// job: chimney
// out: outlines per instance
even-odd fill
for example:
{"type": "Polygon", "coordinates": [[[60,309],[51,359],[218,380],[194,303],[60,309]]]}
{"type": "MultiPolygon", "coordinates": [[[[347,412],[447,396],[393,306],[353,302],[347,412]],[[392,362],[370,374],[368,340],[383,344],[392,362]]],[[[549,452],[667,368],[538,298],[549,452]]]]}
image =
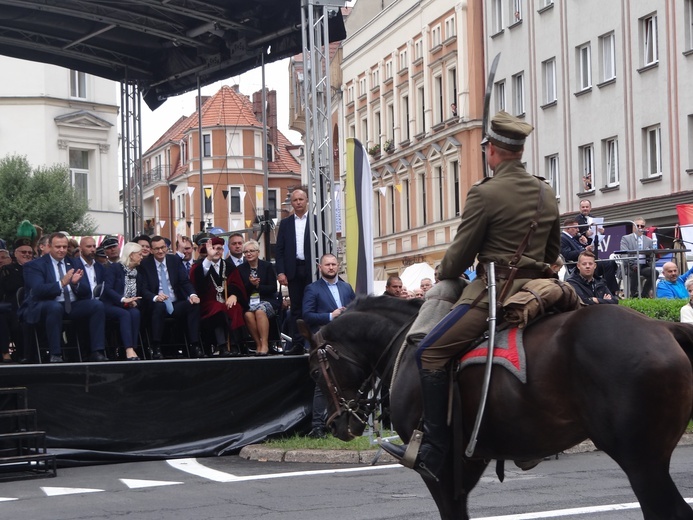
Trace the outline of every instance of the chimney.
{"type": "Polygon", "coordinates": [[[277,111],[276,90],[272,90],[267,92],[267,121],[270,141],[276,148],[278,144],[278,132],[277,111]]]}
{"type": "MultiPolygon", "coordinates": [[[[196,96],[195,105],[195,111],[199,110],[200,106],[200,96],[196,96]]],[[[201,96],[201,102],[202,106],[209,100],[211,96],[201,96]]]]}

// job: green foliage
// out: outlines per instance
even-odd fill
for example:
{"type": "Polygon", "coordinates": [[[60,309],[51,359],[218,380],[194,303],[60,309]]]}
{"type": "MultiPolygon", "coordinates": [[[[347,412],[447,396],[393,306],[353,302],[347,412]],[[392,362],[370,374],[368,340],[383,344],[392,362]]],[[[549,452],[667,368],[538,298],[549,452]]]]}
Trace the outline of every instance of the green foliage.
{"type": "Polygon", "coordinates": [[[619,304],[628,307],[644,314],[652,318],[667,321],[678,322],[680,318],[680,309],[689,302],[688,300],[678,299],[645,299],[631,298],[619,300],[619,304]]]}
{"type": "MultiPolygon", "coordinates": [[[[343,450],[356,450],[361,451],[378,448],[374,445],[370,445],[369,437],[365,435],[357,438],[349,442],[345,442],[338,439],[330,434],[324,439],[315,439],[294,434],[293,436],[270,439],[264,442],[263,445],[269,448],[277,448],[289,451],[301,449],[343,450]]],[[[393,435],[392,431],[384,431],[380,434],[384,437],[393,435]]]]}
{"type": "Polygon", "coordinates": [[[26,157],[13,155],[0,159],[0,236],[11,244],[15,239],[18,226],[22,220],[28,219],[31,223],[42,227],[45,233],[56,231],[64,231],[74,235],[94,234],[95,223],[86,213],[88,209],[88,202],[75,191],[70,182],[69,171],[65,165],[56,165],[32,169],[26,157]]]}

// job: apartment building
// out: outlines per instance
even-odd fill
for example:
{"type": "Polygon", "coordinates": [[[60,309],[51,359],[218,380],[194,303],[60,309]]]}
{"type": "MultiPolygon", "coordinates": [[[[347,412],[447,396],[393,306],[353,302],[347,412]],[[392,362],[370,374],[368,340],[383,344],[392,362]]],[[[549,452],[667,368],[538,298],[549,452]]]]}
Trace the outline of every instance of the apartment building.
{"type": "MultiPolygon", "coordinates": [[[[458,226],[466,194],[470,186],[483,177],[480,149],[484,88],[483,2],[479,0],[397,0],[385,2],[356,2],[346,23],[348,36],[342,46],[342,98],[340,136],[358,138],[370,152],[373,177],[375,279],[384,280],[390,274],[398,274],[409,265],[425,261],[433,266],[441,259],[458,226]]],[[[340,147],[345,150],[343,138],[340,147]]]]}
{"type": "Polygon", "coordinates": [[[3,72],[3,79],[0,83],[0,157],[15,154],[25,156],[33,167],[60,164],[69,166],[72,185],[88,200],[89,214],[97,225],[97,234],[122,233],[123,219],[119,201],[118,114],[119,87],[116,82],[57,66],[0,56],[0,67],[3,72]]]}
{"type": "Polygon", "coordinates": [[[524,118],[536,128],[526,144],[525,157],[529,171],[547,178],[555,188],[562,214],[577,214],[581,199],[591,199],[594,214],[609,221],[630,220],[641,215],[651,224],[666,226],[677,224],[676,204],[693,202],[693,90],[689,87],[693,74],[693,0],[636,0],[609,2],[594,0],[489,0],[483,3],[487,68],[496,54],[502,53],[495,80],[492,104],[494,111],[502,109],[524,118]]]}
{"type": "Polygon", "coordinates": [[[177,234],[191,236],[201,231],[199,222],[204,221],[204,229],[214,228],[245,233],[246,238],[255,238],[265,209],[269,209],[270,217],[274,221],[288,214],[287,207],[282,205],[290,189],[301,184],[301,167],[297,159],[300,147],[291,144],[277,128],[277,114],[276,91],[266,92],[267,147],[263,150],[263,108],[261,91],[254,93],[252,99],[240,93],[237,86],[223,86],[215,95],[202,98],[202,146],[200,151],[198,112],[179,118],[143,155],[143,209],[144,233],[161,234],[174,240],[177,234]],[[265,173],[263,167],[263,154],[267,155],[269,193],[266,201],[264,195],[265,173]],[[200,183],[200,158],[202,163],[203,179],[200,183]],[[201,207],[200,189],[203,193],[203,207],[201,207]]]}

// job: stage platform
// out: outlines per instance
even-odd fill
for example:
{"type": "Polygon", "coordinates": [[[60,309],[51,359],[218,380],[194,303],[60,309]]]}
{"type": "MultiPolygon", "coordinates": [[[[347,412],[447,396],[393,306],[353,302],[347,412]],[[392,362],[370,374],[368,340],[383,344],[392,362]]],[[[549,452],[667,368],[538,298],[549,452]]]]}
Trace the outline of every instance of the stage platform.
{"type": "Polygon", "coordinates": [[[260,441],[270,435],[291,431],[300,425],[309,428],[314,384],[309,376],[308,356],[271,356],[263,357],[190,359],[153,361],[11,365],[0,366],[3,387],[23,386],[28,388],[28,406],[37,410],[38,428],[46,431],[48,451],[57,455],[59,466],[186,457],[216,456],[236,451],[246,445],[260,441]]]}

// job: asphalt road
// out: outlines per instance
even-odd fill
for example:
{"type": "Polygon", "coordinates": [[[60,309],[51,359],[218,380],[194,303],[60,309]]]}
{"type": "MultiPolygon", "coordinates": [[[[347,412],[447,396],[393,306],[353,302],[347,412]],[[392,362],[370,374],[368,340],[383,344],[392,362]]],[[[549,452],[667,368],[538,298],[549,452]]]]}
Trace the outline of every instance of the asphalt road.
{"type": "MultiPolygon", "coordinates": [[[[231,519],[294,520],[355,519],[362,520],[439,519],[438,513],[424,485],[415,473],[395,465],[368,466],[256,462],[233,456],[210,459],[147,462],[60,469],[57,478],[0,483],[0,518],[51,520],[119,519],[136,520],[184,520],[231,519]]],[[[541,518],[626,520],[642,518],[625,476],[612,460],[600,452],[564,455],[557,460],[545,461],[530,472],[521,472],[509,464],[505,482],[500,484],[490,470],[469,499],[472,518],[488,520],[524,520],[541,518]]],[[[677,448],[672,465],[672,473],[684,497],[693,497],[693,446],[677,448]]]]}

